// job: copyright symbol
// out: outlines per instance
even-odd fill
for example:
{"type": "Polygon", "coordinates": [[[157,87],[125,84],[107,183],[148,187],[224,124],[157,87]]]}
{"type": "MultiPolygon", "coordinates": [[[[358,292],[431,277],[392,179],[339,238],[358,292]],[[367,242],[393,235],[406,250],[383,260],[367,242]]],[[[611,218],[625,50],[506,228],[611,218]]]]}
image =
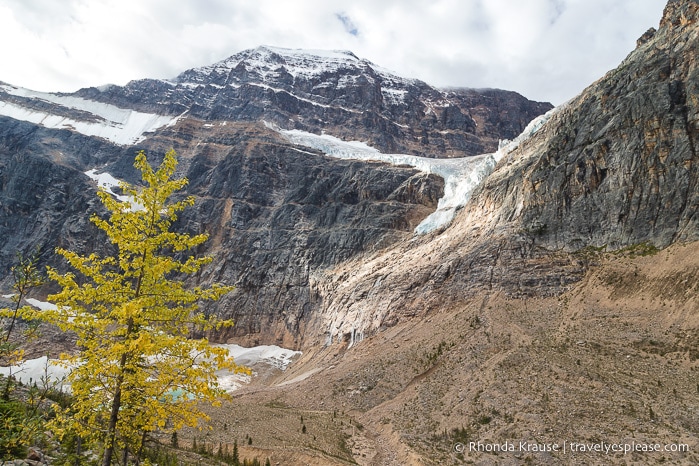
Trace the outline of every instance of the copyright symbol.
{"type": "Polygon", "coordinates": [[[464,444],[460,443],[456,443],[453,448],[456,453],[464,453],[465,449],[465,448],[464,444]]]}

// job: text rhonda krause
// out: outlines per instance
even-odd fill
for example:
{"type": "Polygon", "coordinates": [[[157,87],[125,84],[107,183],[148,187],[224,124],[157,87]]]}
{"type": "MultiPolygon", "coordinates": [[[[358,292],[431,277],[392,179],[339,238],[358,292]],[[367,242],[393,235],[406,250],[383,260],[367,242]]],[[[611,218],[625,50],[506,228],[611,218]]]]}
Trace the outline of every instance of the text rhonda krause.
{"type": "Polygon", "coordinates": [[[507,442],[500,443],[469,442],[467,448],[462,444],[455,444],[455,450],[460,453],[467,451],[492,453],[509,452],[544,452],[577,453],[592,452],[608,454],[624,453],[622,454],[637,453],[670,452],[689,452],[689,444],[675,443],[671,444],[643,443],[634,442],[628,443],[610,443],[604,442],[592,443],[580,442],[544,443],[522,441],[518,442],[507,442]]]}

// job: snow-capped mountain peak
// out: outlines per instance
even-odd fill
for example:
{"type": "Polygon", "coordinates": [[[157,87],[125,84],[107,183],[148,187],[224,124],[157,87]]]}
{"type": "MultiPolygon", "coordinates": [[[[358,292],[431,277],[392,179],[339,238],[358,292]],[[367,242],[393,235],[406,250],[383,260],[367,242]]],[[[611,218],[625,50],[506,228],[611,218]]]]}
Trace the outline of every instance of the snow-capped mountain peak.
{"type": "Polygon", "coordinates": [[[299,129],[317,134],[323,132],[342,138],[363,140],[386,153],[406,153],[430,157],[456,157],[492,152],[497,149],[498,140],[517,136],[532,117],[548,109],[550,105],[531,102],[517,94],[496,91],[454,90],[445,92],[418,80],[404,78],[346,50],[308,50],[262,46],[242,51],[216,63],[186,71],[173,80],[147,79],[133,81],[124,86],[102,86],[83,89],[73,94],[30,93],[8,86],[0,87],[0,114],[54,128],[73,130],[89,136],[100,136],[122,146],[142,141],[146,133],[176,123],[181,116],[218,121],[269,121],[284,129],[299,129]],[[506,128],[498,115],[508,114],[506,128]]]}
{"type": "Polygon", "coordinates": [[[380,77],[382,81],[391,82],[411,83],[415,80],[402,77],[365,59],[358,58],[353,52],[346,50],[298,49],[269,46],[260,46],[256,48],[245,50],[213,64],[188,70],[178,76],[174,81],[180,84],[224,84],[223,80],[232,85],[252,80],[288,82],[291,76],[293,83],[297,80],[320,80],[332,74],[355,74],[366,73],[380,77]]]}

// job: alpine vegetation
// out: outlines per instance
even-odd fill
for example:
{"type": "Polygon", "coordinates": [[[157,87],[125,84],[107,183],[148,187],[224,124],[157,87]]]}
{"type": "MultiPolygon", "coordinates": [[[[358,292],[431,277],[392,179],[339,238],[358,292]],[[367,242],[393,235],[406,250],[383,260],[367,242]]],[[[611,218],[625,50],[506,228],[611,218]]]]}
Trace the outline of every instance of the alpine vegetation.
{"type": "Polygon", "coordinates": [[[214,301],[231,291],[233,287],[216,284],[208,288],[186,289],[181,277],[194,273],[211,261],[210,257],[197,258],[187,252],[206,241],[207,236],[171,232],[170,228],[182,210],[194,203],[192,196],[173,203],[169,198],[187,184],[187,179],[172,179],[177,163],[175,152],[170,150],[157,170],[152,169],[142,151],[137,156],[134,166],[141,171],[145,187],[139,188],[123,183],[121,189],[143,209],[131,209],[131,203],[120,201],[103,189],[97,194],[110,213],[108,220],[93,214],[91,221],[105,233],[114,247],[114,254],[102,258],[94,253],[84,256],[60,248],[56,251],[64,257],[75,271],[62,274],[52,267],[48,271],[49,278],[57,282],[62,290],[48,298],[57,305],[57,311],[46,311],[46,319],[62,329],[77,334],[78,352],[62,356],[62,363],[72,368],[67,378],[75,401],[58,415],[57,421],[61,434],[76,436],[102,450],[101,465],[111,466],[116,451],[122,451],[124,460],[133,454],[139,462],[146,439],[155,431],[168,432],[195,425],[203,417],[202,402],[217,404],[226,392],[218,386],[216,371],[225,368],[238,372],[248,372],[245,368],[236,365],[225,348],[211,346],[206,338],[190,339],[192,330],[202,331],[233,325],[233,321],[216,319],[198,310],[200,301],[214,301]]]}

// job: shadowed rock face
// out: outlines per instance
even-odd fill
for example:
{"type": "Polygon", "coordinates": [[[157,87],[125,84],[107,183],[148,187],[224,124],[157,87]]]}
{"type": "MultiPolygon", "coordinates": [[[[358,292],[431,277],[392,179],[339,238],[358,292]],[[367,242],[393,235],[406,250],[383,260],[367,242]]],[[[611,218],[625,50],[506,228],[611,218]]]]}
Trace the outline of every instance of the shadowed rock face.
{"type": "Polygon", "coordinates": [[[68,130],[50,130],[28,123],[0,117],[0,239],[0,274],[4,279],[15,261],[17,252],[27,253],[38,249],[42,263],[57,265],[57,259],[53,252],[55,247],[63,247],[85,251],[102,248],[104,241],[96,236],[89,220],[90,213],[99,210],[101,206],[95,195],[95,188],[82,172],[92,166],[127,155],[133,160],[132,151],[112,145],[96,138],[90,138],[68,130]]]}
{"type": "Polygon", "coordinates": [[[179,225],[190,232],[207,231],[211,237],[205,252],[215,255],[215,261],[198,280],[234,283],[238,290],[214,306],[212,311],[235,319],[236,325],[228,335],[248,335],[266,342],[273,341],[292,346],[316,306],[308,278],[315,271],[333,266],[368,251],[378,250],[410,237],[416,224],[434,209],[443,189],[441,177],[419,173],[412,169],[388,166],[384,164],[330,159],[323,155],[301,151],[275,140],[272,135],[253,132],[244,125],[238,125],[238,131],[230,136],[235,141],[234,148],[207,149],[205,153],[197,153],[187,161],[187,176],[190,180],[190,192],[198,198],[195,208],[185,212],[179,225]]]}

